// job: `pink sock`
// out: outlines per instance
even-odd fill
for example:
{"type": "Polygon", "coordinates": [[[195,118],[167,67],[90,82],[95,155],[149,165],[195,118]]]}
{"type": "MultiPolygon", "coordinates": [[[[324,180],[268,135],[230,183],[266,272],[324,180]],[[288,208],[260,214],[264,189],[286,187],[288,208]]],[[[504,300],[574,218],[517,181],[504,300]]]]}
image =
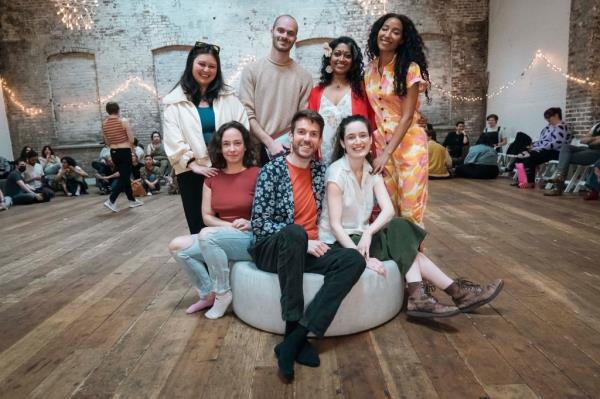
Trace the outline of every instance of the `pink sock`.
{"type": "Polygon", "coordinates": [[[527,188],[528,186],[528,182],[526,172],[523,163],[518,163],[514,165],[517,171],[517,176],[520,188],[527,188]]]}
{"type": "Polygon", "coordinates": [[[202,298],[197,302],[188,307],[186,311],[187,314],[191,314],[212,306],[215,300],[215,296],[214,292],[209,293],[206,297],[202,298]]]}

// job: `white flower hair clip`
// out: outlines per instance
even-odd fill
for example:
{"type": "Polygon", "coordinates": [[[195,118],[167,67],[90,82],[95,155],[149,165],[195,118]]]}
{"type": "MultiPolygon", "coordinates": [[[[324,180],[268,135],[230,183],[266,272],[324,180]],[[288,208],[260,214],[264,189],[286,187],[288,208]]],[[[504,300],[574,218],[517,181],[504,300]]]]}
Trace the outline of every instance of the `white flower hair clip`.
{"type": "Polygon", "coordinates": [[[330,43],[324,43],[323,46],[323,52],[326,57],[330,57],[332,53],[332,49],[329,44],[330,43]]]}

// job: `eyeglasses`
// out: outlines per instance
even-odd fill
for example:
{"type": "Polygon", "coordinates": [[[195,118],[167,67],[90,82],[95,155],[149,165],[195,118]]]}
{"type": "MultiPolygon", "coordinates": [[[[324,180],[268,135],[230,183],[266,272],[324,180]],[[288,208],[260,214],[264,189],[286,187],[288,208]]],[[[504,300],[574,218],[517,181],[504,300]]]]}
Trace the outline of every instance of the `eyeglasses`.
{"type": "Polygon", "coordinates": [[[220,47],[216,45],[208,43],[203,42],[201,41],[197,41],[194,46],[196,48],[209,48],[213,50],[214,50],[218,55],[220,51],[220,47]]]}

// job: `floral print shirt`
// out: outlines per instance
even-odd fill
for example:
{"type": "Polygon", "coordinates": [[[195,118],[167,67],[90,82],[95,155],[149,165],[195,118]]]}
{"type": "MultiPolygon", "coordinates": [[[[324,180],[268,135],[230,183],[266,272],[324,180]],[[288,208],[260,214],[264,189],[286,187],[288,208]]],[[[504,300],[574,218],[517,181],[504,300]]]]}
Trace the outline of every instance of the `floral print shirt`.
{"type": "MultiPolygon", "coordinates": [[[[274,159],[261,168],[257,181],[252,209],[251,222],[252,228],[257,241],[278,232],[286,226],[294,223],[294,203],[292,185],[285,157],[281,156],[274,159]]],[[[320,214],[325,193],[325,176],[326,166],[324,162],[312,160],[310,164],[313,191],[317,208],[317,220],[320,214]]]]}

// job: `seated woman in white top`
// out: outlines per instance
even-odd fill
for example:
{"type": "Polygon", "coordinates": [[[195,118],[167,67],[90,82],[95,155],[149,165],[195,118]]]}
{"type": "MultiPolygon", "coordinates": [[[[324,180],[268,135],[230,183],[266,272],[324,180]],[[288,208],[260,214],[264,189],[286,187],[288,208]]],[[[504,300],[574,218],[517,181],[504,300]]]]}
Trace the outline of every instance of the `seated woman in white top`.
{"type": "Polygon", "coordinates": [[[491,301],[502,289],[503,281],[499,279],[483,287],[465,280],[452,280],[437,267],[429,258],[419,251],[419,247],[427,232],[407,219],[395,217],[394,209],[382,177],[371,174],[370,153],[372,137],[366,118],[358,115],[343,118],[337,130],[332,158],[333,162],[327,171],[327,196],[319,222],[319,240],[331,245],[357,249],[367,260],[367,268],[384,275],[385,269],[381,261],[394,259],[408,283],[408,297],[407,314],[414,317],[448,317],[463,312],[469,312],[491,301]],[[422,278],[426,278],[451,296],[456,306],[449,306],[441,304],[425,290],[422,278]],[[369,223],[375,203],[375,199],[381,210],[373,222],[369,223]]]}

